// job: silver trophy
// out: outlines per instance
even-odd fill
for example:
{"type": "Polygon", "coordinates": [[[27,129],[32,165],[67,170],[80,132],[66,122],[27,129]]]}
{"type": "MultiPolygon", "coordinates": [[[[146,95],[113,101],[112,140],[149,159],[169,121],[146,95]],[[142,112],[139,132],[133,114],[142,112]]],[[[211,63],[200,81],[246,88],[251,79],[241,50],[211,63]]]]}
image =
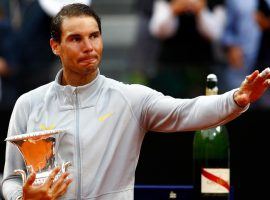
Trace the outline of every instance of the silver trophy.
{"type": "Polygon", "coordinates": [[[36,177],[34,185],[39,185],[44,183],[51,172],[56,166],[61,166],[61,171],[57,175],[54,180],[57,180],[62,173],[64,173],[71,164],[69,161],[61,163],[56,163],[60,160],[57,156],[59,157],[55,151],[55,135],[66,132],[63,130],[48,130],[44,131],[41,131],[23,134],[8,137],[4,140],[10,142],[18,148],[24,160],[26,167],[26,172],[21,169],[17,169],[13,172],[22,176],[23,183],[25,183],[27,178],[33,171],[36,173],[36,177]]]}

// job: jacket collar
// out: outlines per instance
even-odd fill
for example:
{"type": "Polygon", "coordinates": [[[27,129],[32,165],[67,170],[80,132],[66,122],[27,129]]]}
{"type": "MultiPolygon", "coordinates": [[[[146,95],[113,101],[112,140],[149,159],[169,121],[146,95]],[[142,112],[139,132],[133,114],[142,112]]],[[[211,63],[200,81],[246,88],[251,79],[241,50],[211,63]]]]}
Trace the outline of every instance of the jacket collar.
{"type": "Polygon", "coordinates": [[[100,75],[100,74],[99,70],[97,76],[93,81],[85,85],[76,87],[68,85],[63,86],[62,84],[61,86],[61,80],[63,72],[62,68],[57,74],[54,83],[54,89],[56,93],[60,108],[65,109],[74,109],[75,107],[80,108],[90,107],[96,105],[99,94],[104,81],[104,77],[100,75]]]}

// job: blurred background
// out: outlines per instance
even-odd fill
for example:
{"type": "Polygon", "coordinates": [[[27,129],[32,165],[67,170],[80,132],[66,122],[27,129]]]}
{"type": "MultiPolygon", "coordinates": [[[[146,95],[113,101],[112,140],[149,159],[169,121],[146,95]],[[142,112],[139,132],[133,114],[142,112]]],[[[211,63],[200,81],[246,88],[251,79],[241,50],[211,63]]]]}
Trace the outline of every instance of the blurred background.
{"type": "MultiPolygon", "coordinates": [[[[140,83],[177,98],[191,98],[204,94],[206,76],[210,73],[216,73],[218,78],[219,93],[223,93],[231,89],[238,87],[245,76],[256,69],[261,70],[269,66],[270,56],[270,0],[136,0],[91,0],[91,4],[100,16],[102,21],[102,31],[104,42],[104,50],[103,59],[100,68],[102,74],[126,83],[140,83]]],[[[51,52],[49,45],[49,27],[51,18],[54,14],[44,2],[50,3],[53,1],[31,0],[0,0],[0,154],[0,175],[4,167],[5,151],[5,141],[10,115],[16,100],[21,94],[53,80],[61,65],[51,52]]],[[[269,194],[265,181],[269,179],[268,128],[270,101],[270,95],[268,91],[261,100],[251,105],[249,110],[237,119],[227,124],[230,139],[231,151],[231,184],[233,188],[233,199],[265,199],[269,194]]],[[[148,132],[143,144],[140,158],[136,173],[136,186],[151,185],[192,186],[192,154],[193,132],[174,133],[173,134],[148,132]]]]}

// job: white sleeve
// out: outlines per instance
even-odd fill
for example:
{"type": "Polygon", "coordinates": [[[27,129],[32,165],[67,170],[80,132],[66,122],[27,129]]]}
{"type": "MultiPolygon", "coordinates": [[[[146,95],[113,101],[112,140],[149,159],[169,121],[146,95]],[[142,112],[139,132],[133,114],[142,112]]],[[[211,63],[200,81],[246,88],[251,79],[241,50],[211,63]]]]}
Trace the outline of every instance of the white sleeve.
{"type": "Polygon", "coordinates": [[[194,131],[197,130],[206,129],[227,123],[235,118],[245,111],[249,106],[242,108],[237,105],[233,99],[233,95],[236,90],[231,91],[221,95],[201,96],[196,98],[190,99],[176,99],[171,97],[165,96],[158,94],[154,94],[150,97],[143,103],[144,105],[142,110],[141,123],[143,127],[147,130],[162,132],[194,131]]]}
{"type": "Polygon", "coordinates": [[[211,13],[211,10],[205,9],[199,14],[198,18],[198,22],[197,27],[198,25],[198,30],[204,35],[214,41],[216,41],[220,39],[222,35],[225,26],[226,20],[226,12],[224,6],[216,6],[211,13]]]}
{"type": "Polygon", "coordinates": [[[220,95],[201,96],[190,99],[179,99],[163,95],[163,94],[145,86],[133,84],[128,86],[123,90],[127,96],[126,98],[129,99],[132,110],[142,128],[147,131],[166,132],[194,131],[214,127],[228,122],[235,118],[248,109],[249,105],[244,108],[238,106],[233,99],[233,94],[237,89],[230,91],[220,95]]]}
{"type": "Polygon", "coordinates": [[[176,32],[178,28],[179,24],[178,18],[173,15],[172,11],[168,2],[160,0],[154,2],[153,13],[151,19],[150,18],[149,29],[151,34],[156,37],[161,39],[168,38],[174,35],[176,32]]]}
{"type": "MultiPolygon", "coordinates": [[[[2,188],[5,199],[14,200],[18,198],[22,195],[22,180],[20,175],[15,175],[14,172],[15,169],[25,169],[25,165],[22,157],[18,149],[12,143],[6,142],[6,154],[4,172],[3,177],[2,188]]],[[[26,132],[27,123],[28,119],[28,114],[30,110],[29,104],[25,95],[22,95],[17,101],[14,107],[11,117],[8,130],[8,136],[12,136],[17,134],[21,134],[26,132]]]]}

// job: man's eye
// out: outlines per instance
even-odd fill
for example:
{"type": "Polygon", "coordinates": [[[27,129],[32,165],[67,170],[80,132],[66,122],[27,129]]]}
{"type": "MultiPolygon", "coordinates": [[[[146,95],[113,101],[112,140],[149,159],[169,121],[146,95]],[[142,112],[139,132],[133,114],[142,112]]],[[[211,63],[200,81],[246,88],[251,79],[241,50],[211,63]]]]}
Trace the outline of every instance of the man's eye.
{"type": "Polygon", "coordinates": [[[77,42],[81,41],[80,40],[80,38],[78,37],[74,37],[73,36],[72,41],[77,42]]]}
{"type": "Polygon", "coordinates": [[[97,33],[95,34],[91,34],[90,37],[92,39],[94,39],[98,37],[100,35],[97,33]]]}

